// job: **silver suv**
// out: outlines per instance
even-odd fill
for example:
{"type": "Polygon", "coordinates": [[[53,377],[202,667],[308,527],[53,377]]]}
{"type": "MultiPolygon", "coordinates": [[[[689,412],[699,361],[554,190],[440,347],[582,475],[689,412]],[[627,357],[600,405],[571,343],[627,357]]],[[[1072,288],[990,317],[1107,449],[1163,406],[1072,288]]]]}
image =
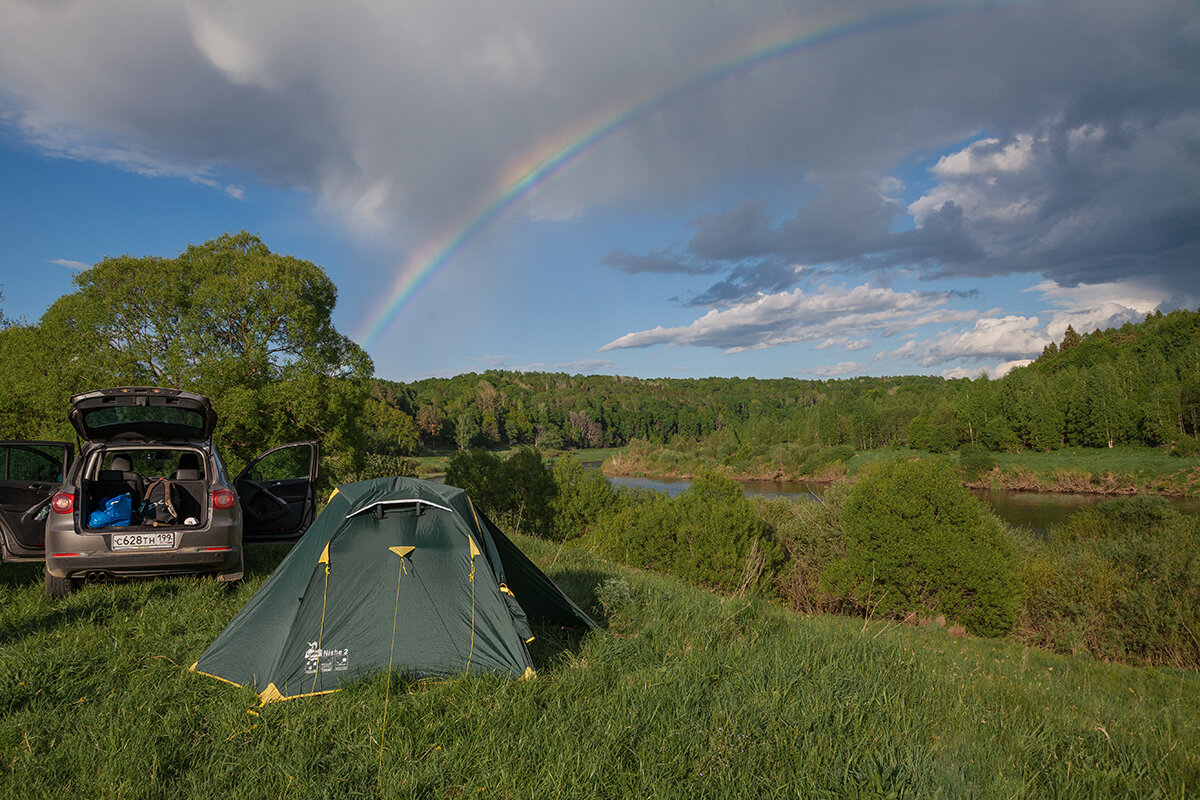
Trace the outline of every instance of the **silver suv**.
{"type": "Polygon", "coordinates": [[[207,397],[174,389],[147,387],[123,387],[86,392],[70,398],[70,418],[82,442],[77,459],[69,442],[0,441],[0,554],[5,562],[45,560],[45,590],[49,597],[64,597],[86,580],[184,574],[214,573],[221,582],[236,582],[243,576],[243,543],[293,541],[301,536],[314,518],[319,449],[316,441],[291,443],[266,451],[230,482],[211,438],[217,417],[207,397]]]}

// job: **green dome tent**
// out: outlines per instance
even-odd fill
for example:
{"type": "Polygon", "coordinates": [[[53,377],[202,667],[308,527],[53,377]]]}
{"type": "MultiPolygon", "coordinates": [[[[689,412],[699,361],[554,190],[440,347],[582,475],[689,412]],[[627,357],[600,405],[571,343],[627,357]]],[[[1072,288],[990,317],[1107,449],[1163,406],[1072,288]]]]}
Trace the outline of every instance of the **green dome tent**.
{"type": "Polygon", "coordinates": [[[488,672],[530,678],[534,669],[526,644],[533,640],[526,616],[570,627],[595,627],[595,623],[485,517],[477,513],[463,489],[398,476],[339,486],[315,522],[248,603],[190,669],[256,691],[263,703],[335,691],[347,682],[375,671],[396,669],[416,678],[488,672]]]}

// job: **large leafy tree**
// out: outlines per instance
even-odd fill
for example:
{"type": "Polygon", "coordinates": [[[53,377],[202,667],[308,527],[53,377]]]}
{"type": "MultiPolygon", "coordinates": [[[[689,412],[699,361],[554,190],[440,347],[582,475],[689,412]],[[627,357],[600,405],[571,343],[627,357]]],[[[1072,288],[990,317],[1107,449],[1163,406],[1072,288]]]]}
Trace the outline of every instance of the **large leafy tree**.
{"type": "Polygon", "coordinates": [[[234,468],[269,445],[305,438],[320,438],[333,466],[353,467],[362,441],[362,415],[373,367],[365,351],[333,327],[331,317],[338,290],[320,267],[308,261],[272,253],[259,238],[243,231],[189,247],[177,258],[119,256],[105,259],[75,277],[76,290],[55,302],[34,328],[4,330],[0,360],[40,360],[61,377],[52,387],[26,373],[30,384],[24,400],[46,434],[58,432],[49,410],[62,419],[69,394],[106,385],[147,384],[195,390],[212,398],[220,419],[217,436],[234,468]]]}

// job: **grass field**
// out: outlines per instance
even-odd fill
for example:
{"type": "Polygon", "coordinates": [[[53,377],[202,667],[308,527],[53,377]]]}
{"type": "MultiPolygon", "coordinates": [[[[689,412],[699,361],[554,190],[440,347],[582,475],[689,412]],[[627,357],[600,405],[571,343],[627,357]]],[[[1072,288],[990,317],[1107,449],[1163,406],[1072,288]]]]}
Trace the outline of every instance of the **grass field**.
{"type": "Polygon", "coordinates": [[[614,566],[582,551],[518,537],[520,545],[583,605],[609,621],[608,629],[583,635],[540,629],[534,652],[540,676],[529,683],[475,678],[417,684],[379,674],[331,696],[258,706],[253,694],[186,671],[283,555],[280,547],[253,551],[245,584],[228,595],[211,580],[163,580],[87,587],[63,602],[44,599],[38,569],[21,566],[0,569],[0,796],[37,798],[282,797],[722,798],[743,797],[1189,797],[1200,791],[1200,674],[1166,669],[1137,669],[950,634],[938,625],[916,628],[842,618],[797,616],[767,601],[717,596],[678,581],[614,566]]]}

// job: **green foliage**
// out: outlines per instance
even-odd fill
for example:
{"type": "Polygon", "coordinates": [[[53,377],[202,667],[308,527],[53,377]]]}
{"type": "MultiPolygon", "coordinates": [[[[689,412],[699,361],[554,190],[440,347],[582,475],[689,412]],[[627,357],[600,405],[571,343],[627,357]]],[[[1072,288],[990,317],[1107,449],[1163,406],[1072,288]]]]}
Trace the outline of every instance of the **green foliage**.
{"type": "Polygon", "coordinates": [[[840,446],[824,447],[818,449],[802,461],[800,468],[801,474],[810,475],[817,475],[825,468],[837,463],[847,461],[853,456],[855,451],[853,447],[848,445],[838,445],[840,446]]]}
{"type": "Polygon", "coordinates": [[[391,405],[372,397],[367,399],[364,408],[364,423],[366,438],[367,452],[390,455],[417,455],[422,449],[420,431],[413,417],[391,405]]]}
{"type": "Polygon", "coordinates": [[[845,556],[849,539],[842,521],[846,502],[849,496],[850,484],[844,481],[832,484],[822,496],[811,501],[801,500],[756,498],[754,502],[756,512],[773,532],[773,537],[783,548],[786,558],[774,577],[778,593],[791,608],[809,614],[839,611],[838,599],[821,587],[820,576],[832,563],[845,556]]]}
{"type": "Polygon", "coordinates": [[[390,477],[418,477],[418,465],[415,460],[399,456],[376,453],[369,453],[363,458],[361,466],[356,472],[346,474],[344,482],[351,482],[390,477]]]}
{"type": "Polygon", "coordinates": [[[932,432],[928,418],[923,415],[916,417],[910,422],[907,433],[908,443],[911,447],[921,449],[928,449],[932,432]]]}
{"type": "Polygon", "coordinates": [[[4,375],[0,411],[1,436],[63,436],[68,397],[78,392],[115,385],[161,385],[200,392],[212,399],[220,420],[215,434],[232,471],[272,444],[319,437],[328,467],[344,475],[352,472],[363,448],[362,417],[372,365],[364,350],[334,329],[331,318],[338,292],[323,270],[310,262],[272,253],[258,238],[244,232],[192,246],[176,258],[118,256],[106,259],[74,276],[75,291],[58,299],[35,326],[19,326],[0,332],[0,375],[4,375]]]}
{"type": "Polygon", "coordinates": [[[1194,458],[1200,455],[1200,441],[1195,438],[1187,436],[1181,436],[1174,444],[1171,451],[1172,456],[1187,458],[1194,458]]]}
{"type": "Polygon", "coordinates": [[[958,450],[958,457],[959,467],[968,481],[975,481],[984,473],[991,471],[997,464],[995,457],[981,444],[966,443],[960,446],[958,450]]]}
{"type": "Polygon", "coordinates": [[[638,456],[633,471],[687,475],[706,467],[749,478],[794,477],[818,472],[804,460],[819,448],[881,449],[904,445],[941,454],[953,453],[961,443],[972,442],[1002,454],[1028,449],[1046,452],[1065,446],[1104,448],[1131,445],[1170,447],[1183,436],[1200,437],[1200,312],[1176,311],[1149,316],[1144,322],[1081,336],[1072,331],[1064,337],[1064,347],[1047,347],[1039,359],[998,379],[953,380],[913,376],[813,381],[710,378],[641,380],[617,376],[491,371],[387,386],[404,388],[395,406],[418,419],[422,432],[444,431],[440,437],[464,447],[535,442],[546,449],[592,446],[642,448],[650,453],[671,450],[671,459],[638,456]]]}
{"type": "Polygon", "coordinates": [[[689,488],[674,498],[658,493],[649,493],[620,504],[615,513],[602,517],[596,526],[593,540],[603,552],[628,564],[667,572],[701,584],[729,591],[769,588],[774,574],[782,562],[782,551],[735,482],[723,476],[708,473],[696,477],[689,488]]]}
{"type": "Polygon", "coordinates": [[[1177,513],[1161,498],[1139,497],[1112,500],[1073,515],[1065,525],[1052,530],[1047,542],[1025,541],[1024,581],[1030,595],[1023,609],[1019,631],[1027,642],[1061,652],[1088,652],[1100,658],[1143,664],[1168,664],[1197,670],[1200,666],[1200,571],[1200,520],[1177,513]]]}
{"type": "Polygon", "coordinates": [[[945,615],[962,623],[972,634],[1002,636],[1012,628],[1021,600],[1021,589],[1011,546],[1000,526],[962,486],[952,468],[938,459],[872,465],[862,472],[848,499],[843,519],[849,540],[846,556],[830,565],[820,579],[825,590],[842,596],[853,609],[896,617],[945,615]]]}
{"type": "Polygon", "coordinates": [[[68,399],[74,391],[96,387],[91,379],[88,361],[71,352],[65,341],[57,337],[47,337],[38,326],[14,325],[0,331],[0,439],[32,439],[73,441],[75,434],[67,419],[68,399]]]}
{"type": "Polygon", "coordinates": [[[553,477],[556,491],[552,504],[554,523],[551,537],[562,541],[587,534],[603,515],[611,513],[616,501],[616,492],[603,473],[595,469],[585,469],[578,460],[567,455],[562,455],[554,462],[553,477]]]}
{"type": "Polygon", "coordinates": [[[1020,442],[1009,421],[1004,416],[996,415],[987,420],[979,432],[978,439],[979,444],[988,450],[1006,452],[1016,452],[1019,448],[1020,442]]]}
{"type": "Polygon", "coordinates": [[[523,532],[545,538],[552,538],[556,530],[554,516],[555,482],[539,452],[529,446],[513,450],[505,459],[483,449],[456,452],[447,463],[445,483],[465,490],[474,502],[499,524],[513,531],[523,532]]]}

